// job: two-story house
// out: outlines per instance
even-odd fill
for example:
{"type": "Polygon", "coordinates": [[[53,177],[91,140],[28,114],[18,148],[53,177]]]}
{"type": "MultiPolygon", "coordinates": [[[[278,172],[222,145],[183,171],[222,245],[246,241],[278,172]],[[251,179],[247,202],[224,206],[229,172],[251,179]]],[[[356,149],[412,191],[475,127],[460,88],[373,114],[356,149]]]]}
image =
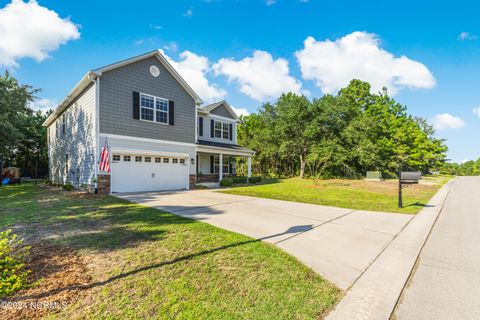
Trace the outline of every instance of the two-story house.
{"type": "Polygon", "coordinates": [[[218,181],[226,175],[234,175],[236,159],[247,158],[249,176],[251,172],[251,159],[253,151],[237,145],[237,125],[239,118],[225,100],[202,107],[202,101],[199,97],[158,50],[141,55],[108,65],[88,72],[47,119],[43,125],[47,127],[50,179],[57,183],[70,183],[78,187],[98,182],[99,192],[131,192],[188,189],[193,187],[197,181],[218,181]],[[110,161],[110,173],[99,171],[99,160],[105,141],[108,146],[110,161]]]}

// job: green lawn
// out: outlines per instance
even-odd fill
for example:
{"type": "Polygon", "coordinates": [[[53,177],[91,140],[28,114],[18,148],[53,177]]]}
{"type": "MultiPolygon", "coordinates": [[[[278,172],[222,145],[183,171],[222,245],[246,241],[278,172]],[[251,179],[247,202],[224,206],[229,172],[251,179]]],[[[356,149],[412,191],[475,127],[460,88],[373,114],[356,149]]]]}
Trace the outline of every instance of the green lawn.
{"type": "Polygon", "coordinates": [[[239,186],[221,191],[225,193],[308,203],[354,209],[389,212],[408,213],[417,213],[426,205],[431,197],[437,192],[439,188],[451,178],[450,176],[435,175],[423,177],[421,184],[409,186],[403,189],[403,200],[404,208],[398,209],[398,180],[390,180],[379,182],[369,182],[361,180],[334,179],[328,180],[298,179],[300,178],[282,179],[275,182],[252,186],[239,186]]]}
{"type": "Polygon", "coordinates": [[[25,185],[0,187],[0,230],[13,226],[17,230],[22,230],[34,238],[54,238],[55,243],[70,247],[80,254],[86,262],[92,281],[75,302],[59,313],[51,314],[51,318],[98,318],[121,319],[127,318],[192,319],[317,319],[336,303],[342,292],[292,257],[269,244],[205,224],[111,197],[87,197],[43,186],[25,185]]]}

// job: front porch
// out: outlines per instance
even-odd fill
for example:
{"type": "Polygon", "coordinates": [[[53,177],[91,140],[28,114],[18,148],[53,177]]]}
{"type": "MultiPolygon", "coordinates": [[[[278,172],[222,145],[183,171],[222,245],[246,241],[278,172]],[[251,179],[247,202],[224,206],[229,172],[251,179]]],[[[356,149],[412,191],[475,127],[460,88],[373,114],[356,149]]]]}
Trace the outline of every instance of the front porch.
{"type": "Polygon", "coordinates": [[[213,182],[217,183],[226,177],[240,175],[250,177],[251,175],[251,157],[255,154],[251,150],[235,145],[222,144],[210,142],[199,142],[200,145],[197,147],[196,164],[196,183],[209,183],[213,182]],[[246,164],[246,171],[245,169],[243,164],[246,164]]]}

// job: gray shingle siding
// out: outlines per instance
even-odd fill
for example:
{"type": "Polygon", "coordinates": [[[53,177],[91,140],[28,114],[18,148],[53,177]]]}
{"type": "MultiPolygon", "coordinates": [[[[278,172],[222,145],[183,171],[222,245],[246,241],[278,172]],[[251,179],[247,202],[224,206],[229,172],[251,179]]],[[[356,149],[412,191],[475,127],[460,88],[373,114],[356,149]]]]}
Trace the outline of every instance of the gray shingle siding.
{"type": "Polygon", "coordinates": [[[224,117],[232,119],[234,119],[234,118],[226,108],[224,105],[222,105],[210,111],[211,114],[213,114],[224,117]]]}
{"type": "Polygon", "coordinates": [[[100,79],[99,108],[99,129],[101,133],[113,134],[172,141],[191,143],[195,142],[195,101],[155,57],[152,57],[103,73],[100,79]],[[133,119],[133,91],[173,100],[175,104],[174,126],[133,119]],[[149,71],[151,65],[156,65],[160,70],[160,75],[154,78],[149,71]]]}
{"type": "Polygon", "coordinates": [[[95,125],[95,85],[92,83],[68,107],[63,114],[59,117],[48,127],[50,179],[57,183],[70,183],[78,187],[84,183],[91,184],[95,173],[95,148],[96,144],[95,125]],[[65,134],[62,133],[61,121],[64,114],[66,119],[65,134]],[[66,153],[68,156],[68,172],[66,172],[66,153]]]}

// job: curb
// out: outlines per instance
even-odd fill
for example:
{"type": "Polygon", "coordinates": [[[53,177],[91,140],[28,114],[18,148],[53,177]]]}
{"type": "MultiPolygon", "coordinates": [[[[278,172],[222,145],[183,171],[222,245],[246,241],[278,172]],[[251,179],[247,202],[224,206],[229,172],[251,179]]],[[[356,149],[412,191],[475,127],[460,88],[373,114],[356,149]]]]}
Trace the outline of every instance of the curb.
{"type": "Polygon", "coordinates": [[[424,209],[413,218],[409,222],[402,231],[370,266],[346,293],[335,309],[328,314],[326,320],[351,320],[362,319],[375,320],[389,320],[423,246],[443,206],[445,200],[455,179],[452,179],[443,186],[432,198],[424,209]]]}

